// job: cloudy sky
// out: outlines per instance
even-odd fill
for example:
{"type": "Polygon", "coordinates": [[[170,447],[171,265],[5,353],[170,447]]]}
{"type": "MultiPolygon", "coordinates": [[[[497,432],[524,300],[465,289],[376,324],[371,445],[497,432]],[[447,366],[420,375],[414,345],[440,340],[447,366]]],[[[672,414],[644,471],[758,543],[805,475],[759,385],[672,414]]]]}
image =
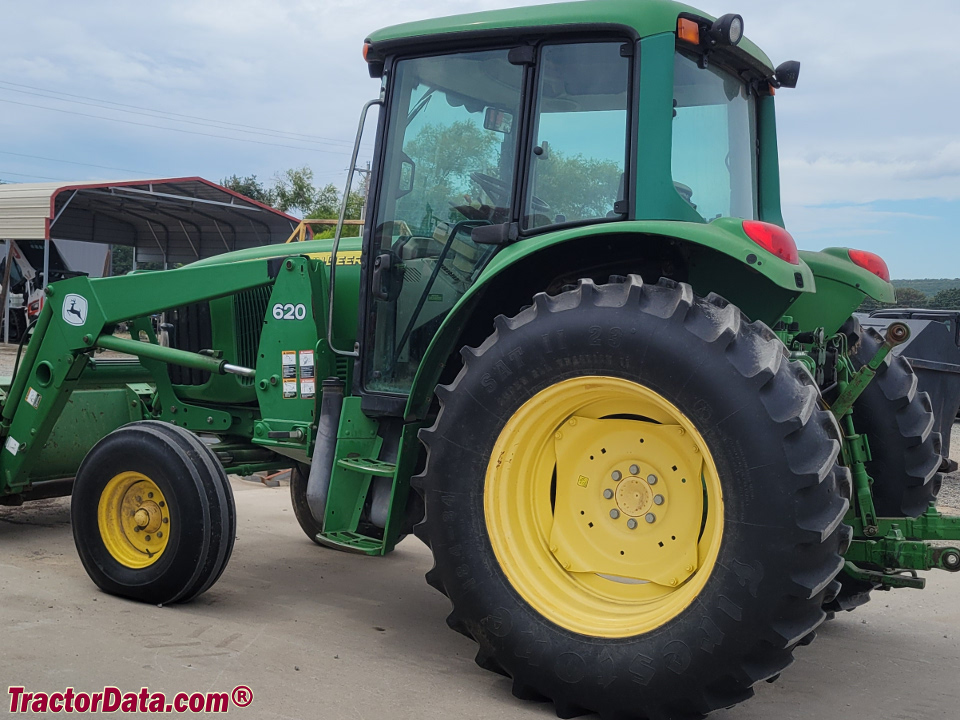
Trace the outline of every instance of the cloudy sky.
{"type": "MultiPolygon", "coordinates": [[[[5,0],[0,45],[0,179],[9,182],[199,175],[216,181],[231,174],[255,174],[266,181],[285,168],[309,165],[319,182],[343,183],[360,106],[377,93],[378,83],[368,77],[360,52],[365,36],[377,27],[431,16],[532,3],[521,0],[426,0],[349,2],[325,0],[167,0],[160,2],[5,0]]],[[[855,0],[808,0],[803,3],[775,3],[756,0],[701,0],[699,7],[714,15],[737,11],[744,16],[747,35],[765,49],[775,63],[792,58],[803,62],[799,87],[777,94],[785,220],[801,247],[852,246],[877,252],[888,260],[894,277],[960,277],[960,85],[954,29],[960,25],[960,5],[954,0],[855,0]]]]}

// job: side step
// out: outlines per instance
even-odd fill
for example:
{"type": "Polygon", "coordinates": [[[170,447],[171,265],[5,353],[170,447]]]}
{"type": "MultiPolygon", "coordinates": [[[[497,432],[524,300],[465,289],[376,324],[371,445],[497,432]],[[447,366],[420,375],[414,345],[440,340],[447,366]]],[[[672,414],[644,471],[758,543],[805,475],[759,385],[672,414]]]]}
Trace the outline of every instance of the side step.
{"type": "MultiPolygon", "coordinates": [[[[356,496],[347,498],[347,504],[351,505],[352,515],[355,523],[368,489],[370,476],[393,478],[396,468],[395,464],[368,457],[348,457],[337,460],[336,464],[337,468],[356,473],[367,480],[359,483],[356,496]]],[[[341,529],[320,533],[316,538],[317,542],[326,547],[352,553],[370,555],[381,555],[384,551],[384,540],[369,537],[362,534],[341,529]]]]}
{"type": "Polygon", "coordinates": [[[358,533],[341,531],[341,532],[320,533],[316,537],[316,541],[323,546],[338,550],[357,554],[374,555],[382,554],[383,541],[368,537],[358,533]]]}
{"type": "Polygon", "coordinates": [[[354,457],[348,457],[337,460],[337,466],[360,473],[383,477],[393,478],[396,470],[396,464],[370,458],[354,457]]]}

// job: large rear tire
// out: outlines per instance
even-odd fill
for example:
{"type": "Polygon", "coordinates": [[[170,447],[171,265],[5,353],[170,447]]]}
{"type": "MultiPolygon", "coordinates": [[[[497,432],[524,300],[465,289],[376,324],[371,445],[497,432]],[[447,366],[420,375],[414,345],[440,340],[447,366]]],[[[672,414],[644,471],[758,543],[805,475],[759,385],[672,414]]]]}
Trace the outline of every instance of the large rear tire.
{"type": "Polygon", "coordinates": [[[230,484],[214,454],[193,433],[169,424],[147,421],[132,423],[109,434],[90,450],[77,473],[71,505],[73,532],[78,553],[89,576],[106,593],[157,604],[187,602],[207,590],[219,579],[232,553],[236,531],[235,508],[230,484]]]}
{"type": "Polygon", "coordinates": [[[552,700],[560,718],[593,711],[605,718],[692,718],[751,697],[753,683],[774,677],[792,661],[792,650],[826,618],[820,606],[841,566],[850,475],[836,463],[840,434],[830,414],[820,410],[816,384],[765,325],[748,322],[738,309],[717,297],[697,298],[688,286],[663,280],[651,287],[633,275],[627,281],[598,286],[586,279],[574,290],[552,297],[542,294],[513,319],[497,317],[495,331],[478,349],[463,349],[464,366],[452,384],[436,389],[442,407],[433,427],[420,433],[428,453],[425,471],[412,482],[425,498],[426,517],[415,533],[431,547],[436,562],[426,579],[454,603],[448,625],[479,642],[478,665],[512,677],[515,696],[552,700]]]}

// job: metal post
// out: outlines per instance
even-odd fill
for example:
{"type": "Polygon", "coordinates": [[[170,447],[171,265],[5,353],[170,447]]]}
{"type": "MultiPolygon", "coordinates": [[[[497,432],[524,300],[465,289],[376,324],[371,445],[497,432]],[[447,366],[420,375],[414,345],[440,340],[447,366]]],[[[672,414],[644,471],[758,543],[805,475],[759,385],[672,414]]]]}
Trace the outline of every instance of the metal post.
{"type": "Polygon", "coordinates": [[[49,257],[51,240],[47,237],[44,242],[43,274],[43,288],[45,289],[49,282],[49,257]]]}
{"type": "Polygon", "coordinates": [[[5,255],[6,259],[4,274],[2,291],[0,291],[0,297],[2,297],[2,303],[4,310],[4,343],[9,343],[9,330],[10,320],[9,297],[9,290],[12,256],[12,241],[7,238],[4,242],[5,255]]]}

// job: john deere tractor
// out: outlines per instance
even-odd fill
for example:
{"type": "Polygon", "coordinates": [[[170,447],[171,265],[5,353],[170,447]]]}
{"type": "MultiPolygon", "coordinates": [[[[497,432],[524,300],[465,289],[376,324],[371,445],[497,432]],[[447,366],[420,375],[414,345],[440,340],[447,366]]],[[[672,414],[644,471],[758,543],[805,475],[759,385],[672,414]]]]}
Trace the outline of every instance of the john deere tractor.
{"type": "Polygon", "coordinates": [[[561,718],[595,710],[604,718],[690,718],[746,700],[756,682],[777,677],[830,613],[853,608],[878,589],[924,586],[916,571],[960,568],[959,550],[927,541],[960,539],[960,522],[934,510],[940,449],[928,396],[918,393],[911,365],[889,353],[910,331],[896,322],[882,335],[862,329],[852,315],[865,297],[893,301],[887,266],[870,252],[844,248],[799,252],[780,212],[775,92],[797,85],[799,63],[773,64],[744,34],[740,15],[713,18],[668,0],[596,0],[465,15],[395,26],[370,35],[363,56],[382,93],[364,107],[356,148],[369,110],[378,109],[367,222],[360,240],[298,242],[231,253],[173,270],[104,279],[72,278],[53,284],[18,369],[3,395],[0,492],[8,503],[72,490],[72,523],[79,555],[92,580],[106,592],[157,604],[188,601],[217,582],[230,556],[237,524],[227,473],[292,466],[292,504],[305,533],[321,547],[384,556],[411,531],[431,548],[436,563],[426,580],[452,602],[448,625],[476,641],[480,666],[510,677],[517,697],[550,699],[561,718]],[[149,317],[166,312],[170,346],[158,343],[149,317]],[[129,359],[102,359],[101,349],[127,354],[129,359]]]}

